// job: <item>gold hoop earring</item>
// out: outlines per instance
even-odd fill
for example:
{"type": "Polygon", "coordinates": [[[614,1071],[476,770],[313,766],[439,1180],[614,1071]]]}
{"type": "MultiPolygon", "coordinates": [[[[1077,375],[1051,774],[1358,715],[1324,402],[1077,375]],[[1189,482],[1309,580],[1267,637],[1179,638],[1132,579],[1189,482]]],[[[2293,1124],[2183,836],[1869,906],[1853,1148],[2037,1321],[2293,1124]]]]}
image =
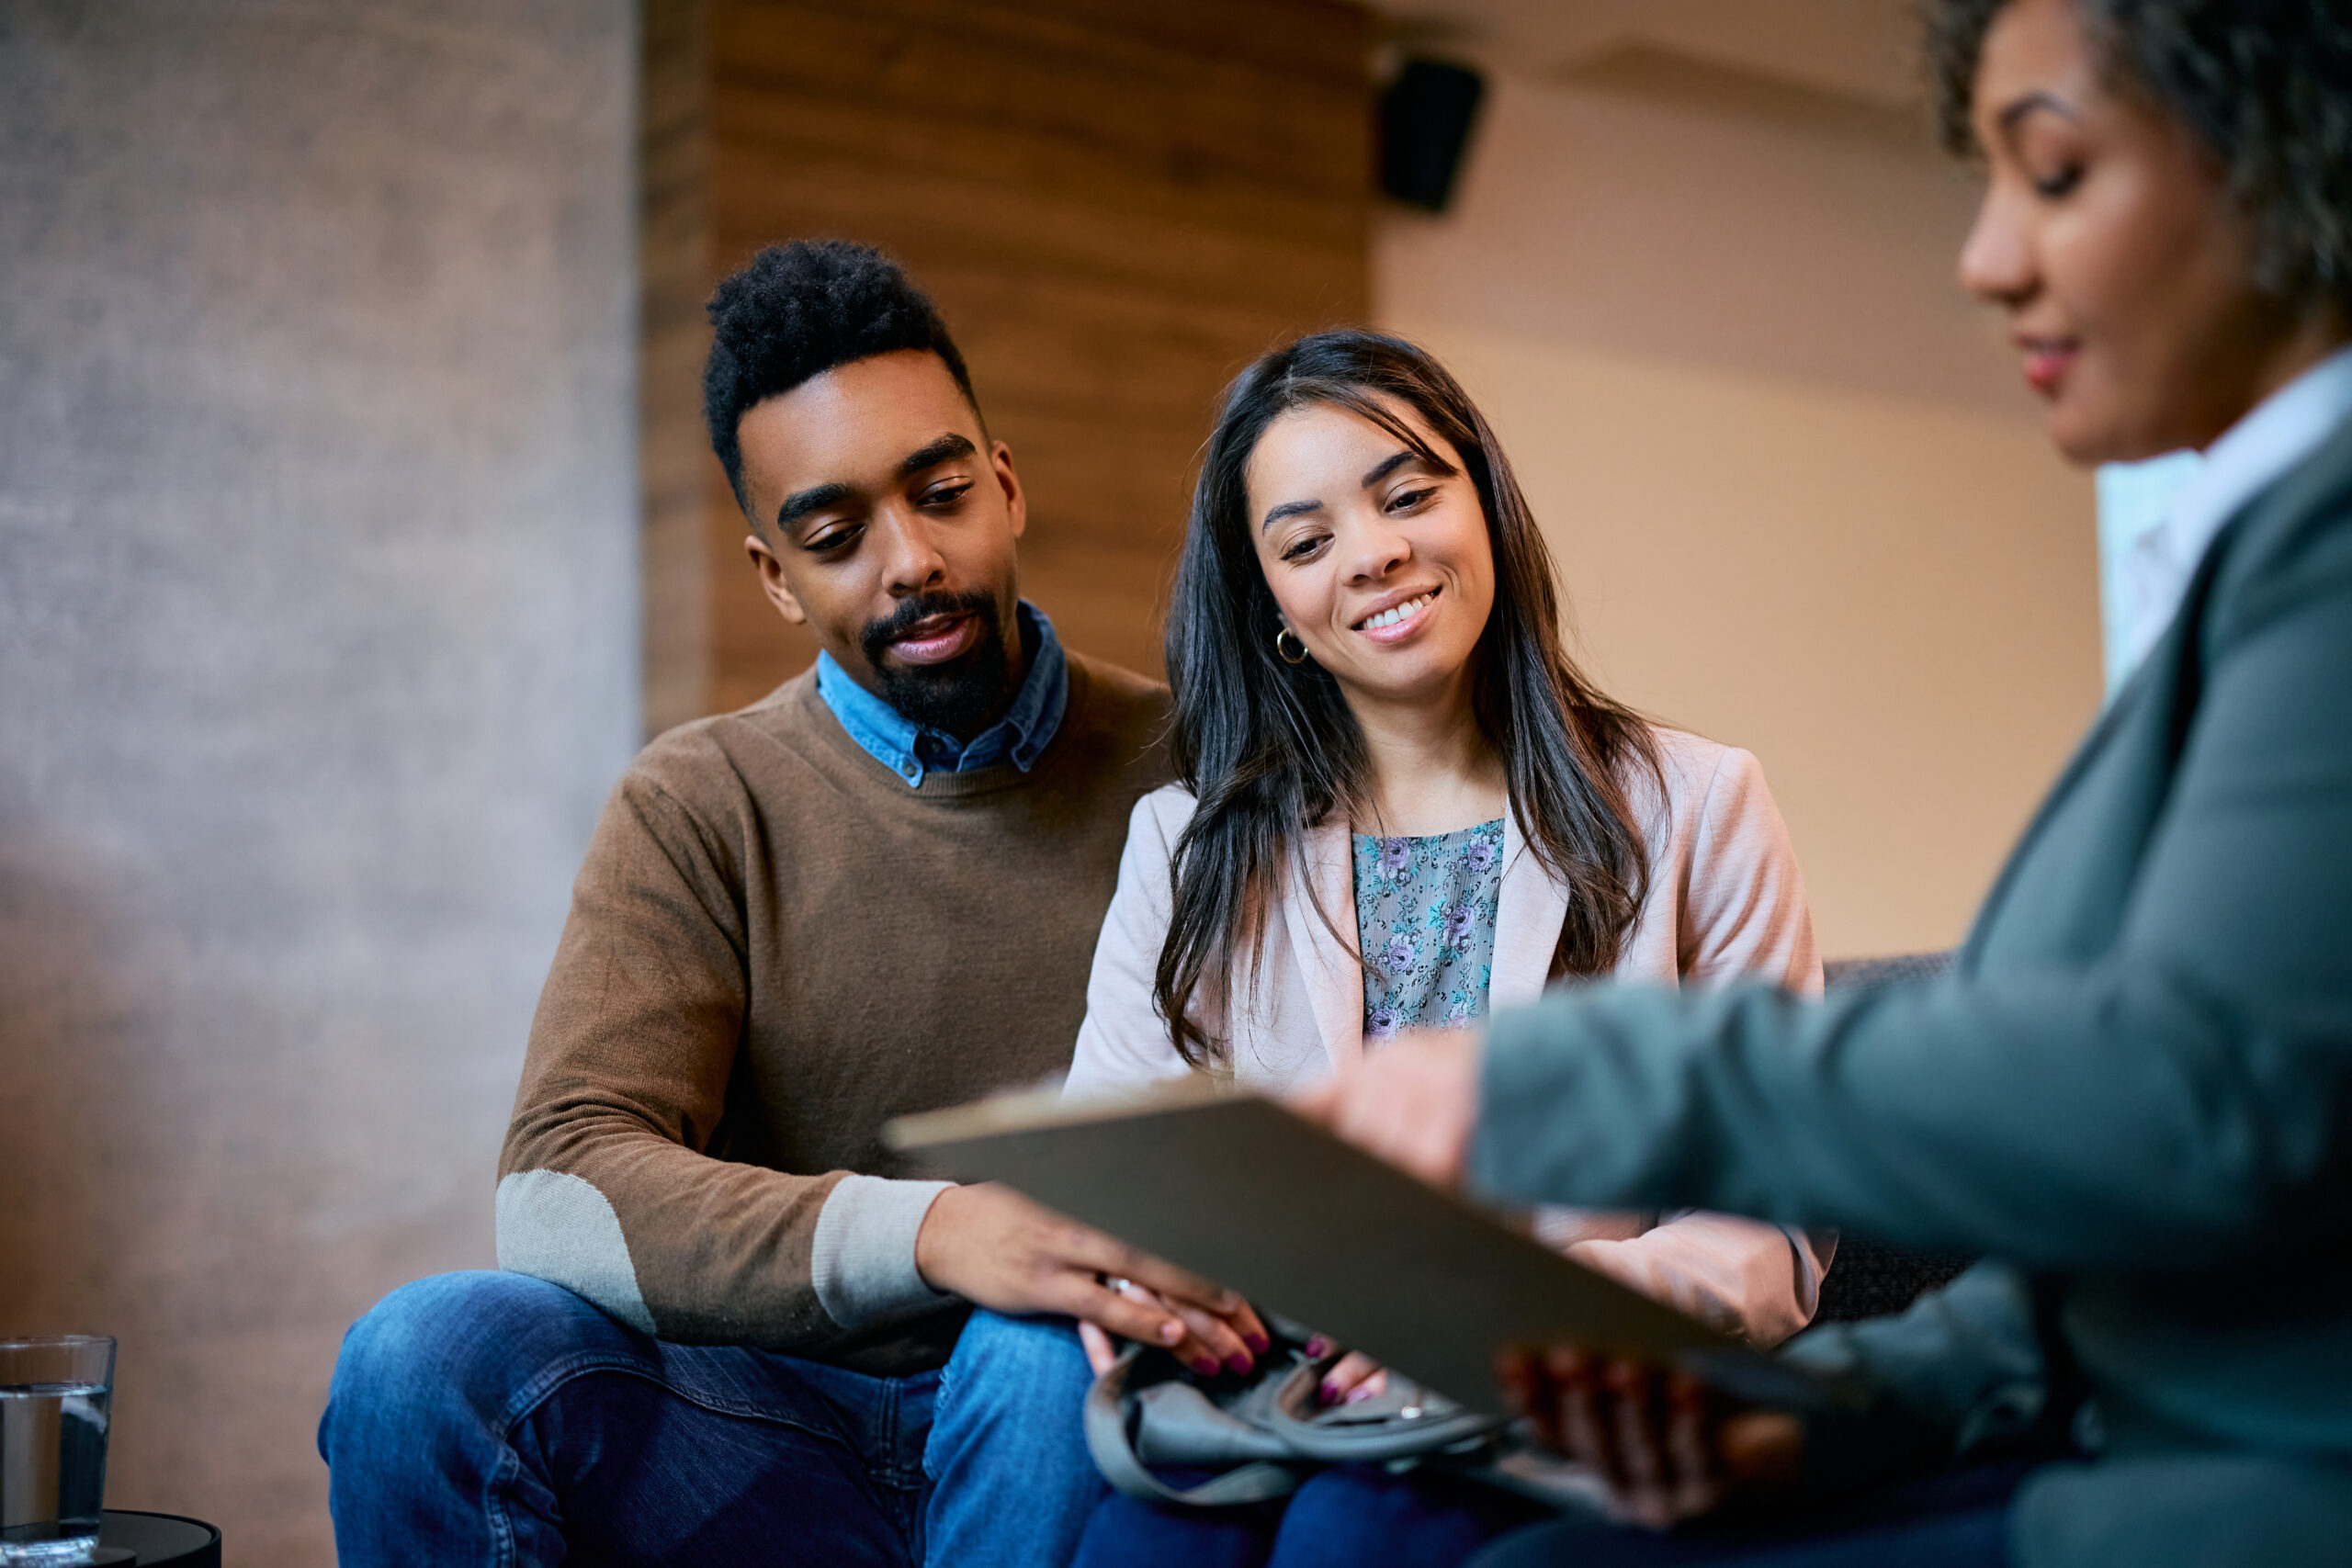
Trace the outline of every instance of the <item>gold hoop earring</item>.
{"type": "Polygon", "coordinates": [[[1309,653],[1305,644],[1290,627],[1283,626],[1278,629],[1274,643],[1277,653],[1287,664],[1297,666],[1306,661],[1309,653]],[[1290,651],[1290,645],[1295,645],[1297,650],[1295,654],[1290,651]]]}

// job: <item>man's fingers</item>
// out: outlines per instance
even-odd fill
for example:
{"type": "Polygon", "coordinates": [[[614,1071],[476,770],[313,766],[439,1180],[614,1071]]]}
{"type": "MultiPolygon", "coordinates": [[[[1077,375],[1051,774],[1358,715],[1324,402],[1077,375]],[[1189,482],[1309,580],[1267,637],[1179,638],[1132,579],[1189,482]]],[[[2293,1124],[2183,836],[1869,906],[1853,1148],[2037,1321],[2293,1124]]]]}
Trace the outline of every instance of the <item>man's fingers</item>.
{"type": "Polygon", "coordinates": [[[1203,1352],[1221,1369],[1240,1373],[1254,1365],[1256,1356],[1225,1320],[1180,1299],[1170,1303],[1171,1310],[1188,1329],[1188,1341],[1201,1346],[1203,1352]]]}
{"type": "Polygon", "coordinates": [[[1238,1310],[1227,1317],[1227,1321],[1254,1355],[1266,1353],[1272,1347],[1272,1335],[1249,1302],[1240,1299],[1238,1310]]]}
{"type": "Polygon", "coordinates": [[[1173,1348],[1187,1337],[1184,1325],[1172,1315],[1133,1300],[1084,1275],[1069,1275],[1066,1299],[1053,1308],[1105,1329],[1112,1334],[1146,1343],[1173,1348]]]}
{"type": "Polygon", "coordinates": [[[1171,1318],[1184,1326],[1184,1331],[1176,1340],[1165,1342],[1168,1349],[1196,1372],[1208,1377],[1227,1369],[1230,1347],[1215,1345],[1195,1329],[1195,1323],[1217,1327],[1218,1321],[1165,1297],[1122,1276],[1106,1280],[1105,1287],[1135,1306],[1165,1318],[1171,1318]]]}
{"type": "Polygon", "coordinates": [[[1112,1264],[1102,1266],[1105,1272],[1125,1276],[1165,1296],[1184,1302],[1227,1320],[1247,1305],[1239,1294],[1190,1271],[1114,1242],[1118,1256],[1112,1264]]]}
{"type": "Polygon", "coordinates": [[[1161,1296],[1182,1299],[1225,1319],[1247,1307],[1238,1293],[1090,1228],[1068,1222],[1058,1224],[1038,1249],[1063,1268],[1079,1272],[1128,1280],[1161,1296]]]}
{"type": "Polygon", "coordinates": [[[1110,1336],[1102,1327],[1091,1322],[1081,1321],[1078,1324],[1079,1337],[1091,1370],[1097,1377],[1107,1372],[1117,1360],[1118,1351],[1110,1336]]]}
{"type": "Polygon", "coordinates": [[[1228,1317],[1244,1304],[1238,1293],[1088,1227],[1070,1224],[1061,1226],[1047,1247],[1066,1267],[1112,1277],[1126,1279],[1165,1296],[1183,1299],[1222,1317],[1228,1317]]]}

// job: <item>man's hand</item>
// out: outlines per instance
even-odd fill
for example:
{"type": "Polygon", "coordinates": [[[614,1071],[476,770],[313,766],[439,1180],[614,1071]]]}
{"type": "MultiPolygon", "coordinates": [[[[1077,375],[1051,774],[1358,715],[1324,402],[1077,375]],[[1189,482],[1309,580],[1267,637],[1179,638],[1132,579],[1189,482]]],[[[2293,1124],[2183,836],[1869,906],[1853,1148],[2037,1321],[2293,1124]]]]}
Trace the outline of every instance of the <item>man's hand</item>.
{"type": "Polygon", "coordinates": [[[1451,1188],[1460,1183],[1477,1116],[1482,1036],[1469,1030],[1409,1031],[1322,1083],[1290,1099],[1293,1110],[1322,1123],[1345,1139],[1431,1183],[1451,1188]]]}
{"type": "Polygon", "coordinates": [[[1261,1322],[1240,1296],[1052,1213],[998,1184],[950,1188],[934,1200],[917,1235],[916,1267],[928,1284],[1007,1315],[1060,1313],[1119,1336],[1167,1348],[1204,1375],[1249,1369],[1272,1342],[1261,1322]]]}
{"type": "Polygon", "coordinates": [[[1654,1369],[1637,1361],[1604,1359],[1571,1347],[1509,1352],[1498,1361],[1498,1381],[1545,1442],[1598,1473],[1608,1485],[1608,1512],[1619,1521],[1658,1530],[1714,1509],[1728,1500],[1796,1480],[1804,1435],[1798,1418],[1783,1413],[1735,1407],[1688,1373],[1654,1369]]]}

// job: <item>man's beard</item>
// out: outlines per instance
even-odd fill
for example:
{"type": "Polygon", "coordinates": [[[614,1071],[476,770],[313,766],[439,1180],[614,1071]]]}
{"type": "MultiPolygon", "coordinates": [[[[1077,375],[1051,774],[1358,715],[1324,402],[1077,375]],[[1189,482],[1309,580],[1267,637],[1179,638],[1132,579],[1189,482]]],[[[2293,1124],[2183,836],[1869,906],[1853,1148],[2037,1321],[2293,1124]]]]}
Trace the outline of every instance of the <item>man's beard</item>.
{"type": "Polygon", "coordinates": [[[861,650],[880,682],[882,698],[902,716],[919,727],[941,730],[967,742],[1001,717],[1012,700],[1012,664],[997,601],[986,592],[977,590],[965,593],[931,592],[904,603],[889,615],[870,624],[861,635],[861,650]],[[914,665],[885,660],[892,645],[918,622],[938,615],[972,615],[978,623],[978,637],[970,650],[940,664],[914,665]]]}

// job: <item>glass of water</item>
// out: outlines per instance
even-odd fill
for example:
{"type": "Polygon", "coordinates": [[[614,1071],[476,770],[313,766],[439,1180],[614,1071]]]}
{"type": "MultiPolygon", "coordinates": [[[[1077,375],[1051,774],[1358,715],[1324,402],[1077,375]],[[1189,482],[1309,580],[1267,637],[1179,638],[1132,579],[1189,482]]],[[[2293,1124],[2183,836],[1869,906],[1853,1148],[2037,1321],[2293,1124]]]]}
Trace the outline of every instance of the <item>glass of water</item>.
{"type": "Polygon", "coordinates": [[[0,1565],[81,1563],[93,1559],[99,1534],[116,1340],[107,1337],[65,1336],[0,1340],[0,1565]]]}

